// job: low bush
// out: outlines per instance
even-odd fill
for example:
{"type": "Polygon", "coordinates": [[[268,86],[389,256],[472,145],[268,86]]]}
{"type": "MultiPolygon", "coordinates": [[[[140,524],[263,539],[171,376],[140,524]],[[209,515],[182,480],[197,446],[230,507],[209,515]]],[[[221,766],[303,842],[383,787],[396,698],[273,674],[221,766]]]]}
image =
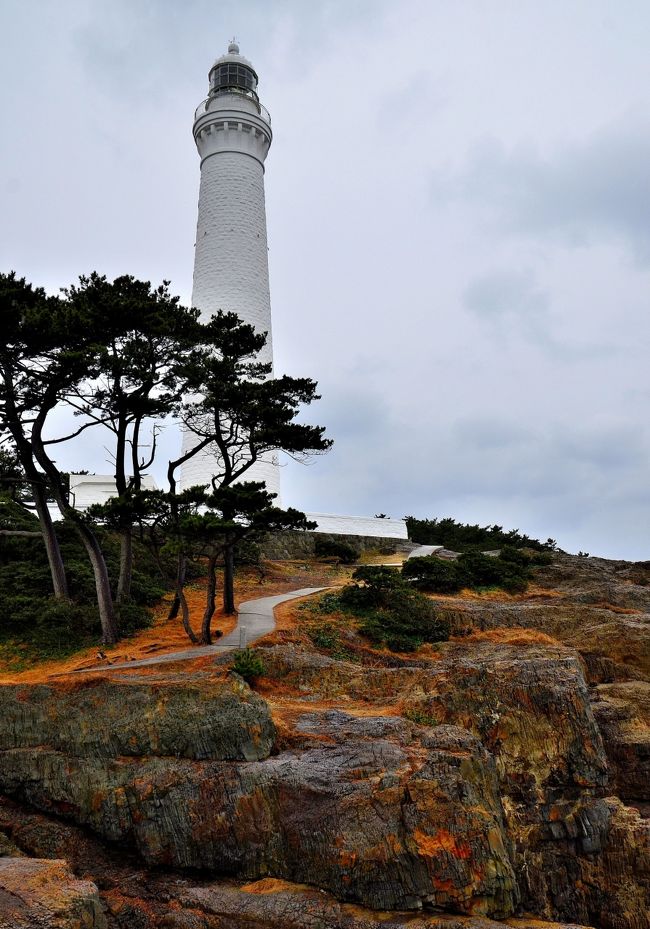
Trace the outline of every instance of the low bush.
{"type": "Polygon", "coordinates": [[[341,564],[353,564],[358,560],[360,553],[358,549],[352,544],[346,541],[323,538],[317,538],[315,541],[315,556],[320,557],[337,558],[341,564]]]}
{"type": "Polygon", "coordinates": [[[431,592],[442,593],[455,593],[467,585],[468,579],[464,571],[459,570],[458,564],[454,561],[448,561],[430,556],[409,559],[405,562],[402,571],[404,577],[412,579],[418,589],[431,592]]]}
{"type": "MultiPolygon", "coordinates": [[[[94,577],[86,554],[73,526],[63,520],[55,525],[64,561],[71,597],[71,602],[58,601],[52,595],[52,582],[42,537],[0,536],[0,590],[2,594],[2,622],[0,626],[0,644],[13,643],[12,647],[23,645],[42,658],[65,656],[100,640],[101,630],[96,602],[94,577]]],[[[162,577],[157,563],[148,549],[137,541],[133,544],[135,559],[131,600],[119,608],[119,622],[122,633],[130,634],[151,623],[150,607],[159,601],[172,579],[162,577]]],[[[13,528],[39,529],[37,520],[0,496],[0,524],[13,528]]],[[[119,571],[119,540],[116,535],[100,530],[100,537],[112,583],[116,584],[119,571]]]]}
{"type": "Polygon", "coordinates": [[[497,557],[477,551],[464,552],[456,561],[447,561],[431,556],[409,559],[404,565],[402,571],[404,577],[409,579],[417,589],[428,592],[448,594],[457,592],[463,588],[479,590],[486,588],[499,588],[511,593],[524,592],[527,588],[532,566],[552,560],[550,553],[539,553],[505,546],[497,557]]]}
{"type": "Polygon", "coordinates": [[[334,650],[340,648],[340,635],[338,629],[331,623],[326,622],[312,627],[307,632],[308,636],[316,647],[330,650],[334,650]]]}
{"type": "Polygon", "coordinates": [[[339,607],[359,618],[359,631],[374,643],[396,651],[413,651],[425,642],[445,641],[449,636],[449,623],[439,615],[431,601],[404,580],[398,570],[381,566],[366,566],[357,569],[353,576],[353,583],[344,587],[338,596],[339,607]]]}
{"type": "Polygon", "coordinates": [[[265,666],[263,661],[259,654],[250,647],[234,652],[234,659],[231,668],[234,671],[248,682],[252,682],[257,678],[263,675],[265,671],[265,666]]]}

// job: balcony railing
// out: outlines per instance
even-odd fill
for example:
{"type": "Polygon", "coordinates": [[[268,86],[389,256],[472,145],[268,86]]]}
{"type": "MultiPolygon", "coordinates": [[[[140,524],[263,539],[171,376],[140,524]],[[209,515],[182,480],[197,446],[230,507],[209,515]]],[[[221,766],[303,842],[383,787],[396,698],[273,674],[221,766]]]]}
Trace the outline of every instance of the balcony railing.
{"type": "Polygon", "coordinates": [[[255,98],[257,97],[249,92],[232,87],[209,96],[197,107],[195,114],[195,120],[204,114],[210,112],[210,103],[218,98],[227,94],[236,94],[243,97],[253,104],[259,116],[270,126],[271,124],[271,118],[268,110],[255,98]]]}

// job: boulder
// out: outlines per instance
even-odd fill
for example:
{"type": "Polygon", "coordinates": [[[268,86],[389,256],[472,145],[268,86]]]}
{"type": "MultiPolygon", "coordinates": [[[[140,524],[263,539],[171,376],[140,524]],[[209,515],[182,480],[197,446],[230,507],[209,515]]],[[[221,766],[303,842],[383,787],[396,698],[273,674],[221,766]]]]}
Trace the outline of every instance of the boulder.
{"type": "Polygon", "coordinates": [[[75,879],[64,860],[41,860],[22,857],[18,858],[0,858],[0,928],[5,929],[107,929],[107,923],[100,903],[97,888],[92,882],[75,879]]]}
{"type": "Polygon", "coordinates": [[[338,712],[305,715],[298,725],[319,744],[301,751],[287,751],[258,763],[194,762],[164,758],[136,759],[70,756],[46,747],[4,750],[0,755],[0,782],[2,789],[40,809],[68,816],[109,840],[132,842],[149,865],[205,869],[249,879],[270,875],[324,887],[340,898],[383,909],[448,908],[458,912],[504,917],[513,913],[518,900],[505,831],[494,762],[475,737],[455,726],[426,730],[391,717],[357,718],[338,712]]]}
{"type": "Polygon", "coordinates": [[[75,757],[114,758],[121,756],[168,756],[202,760],[257,760],[268,756],[274,739],[274,728],[267,704],[236,675],[184,674],[170,672],[163,675],[68,676],[58,682],[39,685],[5,685],[0,687],[0,750],[44,746],[75,757]]]}

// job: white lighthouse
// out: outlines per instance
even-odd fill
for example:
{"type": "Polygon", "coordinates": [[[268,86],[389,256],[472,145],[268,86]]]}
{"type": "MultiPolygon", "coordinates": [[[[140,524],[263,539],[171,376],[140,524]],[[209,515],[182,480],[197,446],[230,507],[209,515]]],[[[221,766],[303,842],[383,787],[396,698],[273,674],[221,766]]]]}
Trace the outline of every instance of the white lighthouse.
{"type": "MultiPolygon", "coordinates": [[[[271,121],[267,110],[260,104],[257,92],[258,77],[251,63],[239,53],[239,47],[233,39],[226,54],[216,60],[209,73],[209,95],[195,111],[193,134],[201,160],[201,171],[193,282],[192,304],[207,318],[218,310],[233,311],[245,322],[268,334],[267,342],[258,360],[273,363],[264,182],[264,163],[272,141],[271,121]]],[[[215,471],[215,452],[209,448],[190,459],[182,468],[182,485],[208,484],[215,471]]],[[[279,495],[280,481],[277,460],[274,456],[253,465],[246,474],[245,480],[265,481],[268,490],[279,495]]],[[[183,454],[199,441],[191,431],[183,432],[183,454]]]]}

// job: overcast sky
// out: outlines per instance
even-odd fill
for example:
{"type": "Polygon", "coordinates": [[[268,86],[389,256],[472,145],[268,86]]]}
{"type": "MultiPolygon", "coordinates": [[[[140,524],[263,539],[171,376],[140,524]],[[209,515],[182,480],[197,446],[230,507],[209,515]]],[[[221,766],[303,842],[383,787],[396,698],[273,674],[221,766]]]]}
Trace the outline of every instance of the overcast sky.
{"type": "MultiPolygon", "coordinates": [[[[0,263],[53,292],[89,271],[171,280],[173,291],[190,300],[199,170],[191,129],[194,108],[207,94],[207,71],[234,33],[260,76],[260,97],[273,116],[274,142],[265,168],[276,369],[317,379],[324,397],[311,417],[327,426],[336,448],[307,467],[290,464],[283,469],[283,503],[318,512],[454,517],[554,537],[564,549],[614,557],[650,558],[650,453],[648,352],[650,339],[650,5],[644,0],[242,0],[0,0],[0,123],[2,134],[0,263]]],[[[110,472],[96,439],[59,460],[72,467],[110,472]]]]}

